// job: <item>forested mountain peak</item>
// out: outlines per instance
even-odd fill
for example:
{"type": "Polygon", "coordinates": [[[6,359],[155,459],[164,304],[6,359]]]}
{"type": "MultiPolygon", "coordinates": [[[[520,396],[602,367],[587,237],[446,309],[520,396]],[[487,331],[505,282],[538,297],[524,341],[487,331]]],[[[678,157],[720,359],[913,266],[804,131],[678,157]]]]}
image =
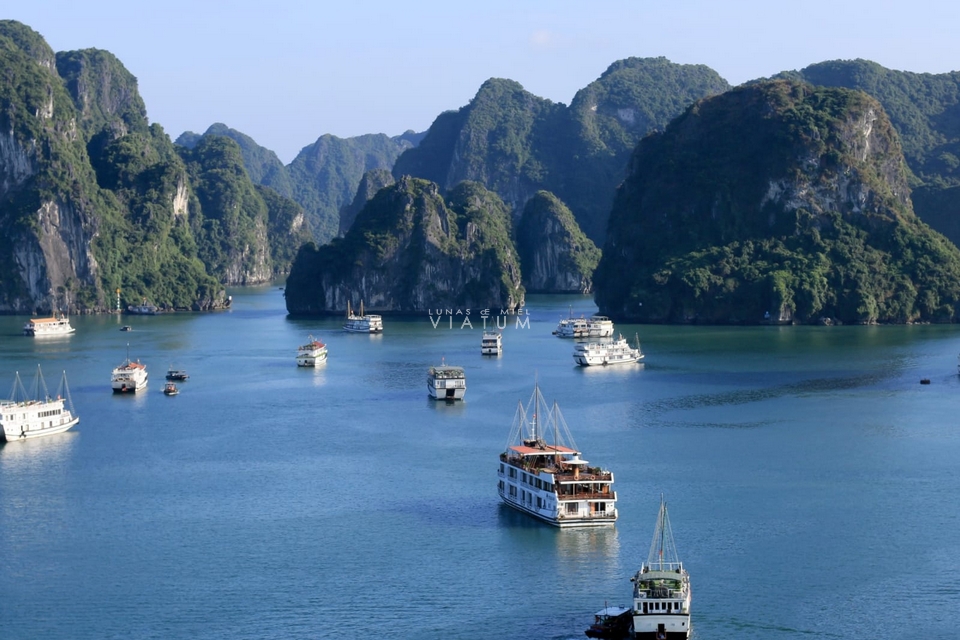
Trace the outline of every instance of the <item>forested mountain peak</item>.
{"type": "Polygon", "coordinates": [[[955,319],[960,293],[960,251],[917,219],[911,208],[906,170],[898,137],[880,103],[862,92],[781,80],[747,85],[694,104],[662,133],[644,138],[633,156],[627,178],[619,190],[597,276],[597,299],[603,313],[642,321],[731,322],[786,321],[815,322],[824,317],[857,323],[955,319]]]}

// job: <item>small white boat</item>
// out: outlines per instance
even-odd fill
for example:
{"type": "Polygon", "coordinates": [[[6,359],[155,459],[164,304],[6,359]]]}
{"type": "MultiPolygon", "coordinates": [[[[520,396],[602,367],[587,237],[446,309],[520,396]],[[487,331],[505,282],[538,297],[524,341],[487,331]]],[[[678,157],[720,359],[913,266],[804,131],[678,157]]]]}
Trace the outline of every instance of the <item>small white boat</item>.
{"type": "Polygon", "coordinates": [[[481,351],[482,355],[494,355],[498,356],[502,354],[502,334],[498,332],[491,332],[485,331],[482,336],[481,345],[481,351]]]}
{"type": "Polygon", "coordinates": [[[24,325],[23,332],[25,336],[42,337],[48,337],[68,335],[74,333],[75,329],[71,325],[67,316],[60,314],[53,315],[55,316],[44,318],[33,318],[24,325]]]}
{"type": "Polygon", "coordinates": [[[507,449],[500,454],[498,474],[498,493],[504,504],[559,528],[613,525],[619,516],[616,508],[617,496],[613,489],[614,477],[612,472],[591,465],[582,458],[556,403],[549,409],[537,384],[526,406],[519,401],[507,449]]]}
{"type": "Polygon", "coordinates": [[[432,399],[454,401],[463,399],[465,394],[466,386],[465,373],[462,367],[444,365],[431,367],[428,372],[427,379],[427,385],[428,393],[432,399]]]}
{"type": "Polygon", "coordinates": [[[111,384],[114,393],[135,393],[145,388],[148,382],[148,375],[146,369],[146,365],[137,360],[136,362],[130,360],[129,355],[129,346],[126,360],[112,371],[111,384]]]}
{"type": "Polygon", "coordinates": [[[57,394],[53,397],[49,394],[39,366],[38,365],[32,398],[28,395],[23,387],[18,373],[16,373],[11,399],[0,402],[0,433],[6,441],[22,440],[36,437],[61,433],[71,428],[79,422],[79,418],[76,414],[70,396],[64,371],[57,394]]]}
{"type": "Polygon", "coordinates": [[[690,578],[678,556],[665,504],[662,497],[656,527],[646,563],[641,564],[641,569],[630,579],[633,584],[633,637],[654,640],[684,640],[689,637],[691,630],[690,610],[691,600],[690,578]]]}
{"type": "Polygon", "coordinates": [[[327,346],[321,341],[315,340],[311,334],[308,343],[298,347],[297,356],[297,365],[301,367],[314,367],[326,361],[328,353],[327,346]]]}
{"type": "Polygon", "coordinates": [[[621,335],[617,340],[595,341],[577,343],[572,354],[576,364],[582,366],[629,364],[641,361],[644,357],[639,345],[639,339],[636,347],[631,347],[621,335]]]}
{"type": "Polygon", "coordinates": [[[357,314],[352,311],[350,303],[347,304],[347,314],[346,321],[343,327],[344,331],[359,333],[382,333],[383,329],[382,316],[374,314],[364,314],[363,303],[361,300],[359,313],[357,314]]]}

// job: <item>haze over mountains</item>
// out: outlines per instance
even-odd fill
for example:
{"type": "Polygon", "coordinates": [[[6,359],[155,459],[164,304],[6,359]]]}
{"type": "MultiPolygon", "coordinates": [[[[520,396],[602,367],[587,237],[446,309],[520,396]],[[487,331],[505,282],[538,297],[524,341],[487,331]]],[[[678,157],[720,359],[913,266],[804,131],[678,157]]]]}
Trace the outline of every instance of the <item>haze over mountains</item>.
{"type": "Polygon", "coordinates": [[[471,291],[474,303],[520,304],[524,291],[597,291],[600,307],[613,315],[648,321],[754,322],[761,310],[783,321],[815,322],[823,315],[847,322],[956,320],[955,248],[927,228],[923,221],[960,242],[960,75],[898,73],[863,60],[826,62],[780,75],[781,84],[757,81],[759,87],[784,87],[783,79],[851,89],[847,93],[770,89],[764,95],[801,95],[785,109],[802,110],[756,150],[782,159],[778,176],[758,169],[754,158],[708,143],[718,130],[740,131],[745,142],[768,122],[727,94],[744,96],[704,65],[676,65],[663,58],[618,60],[566,105],[536,97],[509,79],[488,79],[468,105],[438,115],[428,132],[338,138],[323,134],[287,165],[246,135],[217,122],[202,134],[184,132],[174,144],[158,124],[149,124],[132,75],[109,53],[95,49],[54,54],[38,34],[14,21],[0,21],[0,65],[9,80],[0,89],[0,227],[12,241],[0,253],[0,311],[27,313],[39,308],[107,311],[115,288],[133,303],[144,297],[169,308],[214,308],[223,302],[223,285],[265,282],[294,270],[287,293],[292,312],[338,313],[347,300],[385,300],[383,311],[416,311],[400,292],[418,290],[421,304],[429,306],[431,276],[471,291]],[[823,241],[826,230],[853,237],[863,250],[838,258],[839,237],[828,262],[814,260],[820,245],[789,246],[788,237],[811,232],[764,220],[772,201],[809,220],[823,241]],[[760,178],[791,193],[803,175],[820,197],[803,204],[741,191],[760,178]],[[357,279],[330,261],[363,265],[363,273],[386,273],[389,264],[407,264],[419,285],[382,278],[357,279]],[[889,121],[889,134],[839,124],[869,111],[877,126],[889,121]],[[764,262],[757,273],[716,269],[731,250],[743,264],[764,262]],[[451,257],[436,274],[421,269],[428,245],[451,257]],[[890,268],[868,283],[850,275],[875,258],[890,268]],[[632,304],[661,286],[665,301],[638,314],[632,304]],[[701,123],[700,110],[722,115],[724,125],[682,126],[675,119],[701,123]],[[837,103],[864,105],[861,90],[875,99],[866,110],[838,108],[837,103]],[[767,254],[780,244],[793,256],[778,262],[767,254]],[[876,205],[868,216],[858,201],[850,186],[876,205]],[[876,163],[904,164],[901,173],[870,169],[876,163]],[[803,275],[819,269],[826,279],[808,287],[803,275]],[[859,158],[855,132],[874,146],[859,158]],[[677,220],[685,220],[686,241],[674,243],[677,220]],[[695,273],[724,285],[692,285],[695,273]],[[475,267],[453,274],[469,253],[475,267]],[[375,204],[380,189],[394,190],[394,197],[375,204]],[[761,309],[730,300],[764,299],[761,309]],[[812,130],[822,137],[816,145],[805,144],[812,130]],[[605,251],[596,274],[596,245],[605,251]],[[854,303],[850,290],[870,292],[854,303]],[[825,187],[840,174],[843,187],[825,187]],[[645,280],[626,284],[626,272],[645,280]],[[822,304],[806,303],[815,290],[822,304]],[[388,201],[406,210],[386,211],[388,201]],[[664,264],[679,265],[665,277],[664,264]],[[697,140],[680,140],[678,130],[697,140]]]}

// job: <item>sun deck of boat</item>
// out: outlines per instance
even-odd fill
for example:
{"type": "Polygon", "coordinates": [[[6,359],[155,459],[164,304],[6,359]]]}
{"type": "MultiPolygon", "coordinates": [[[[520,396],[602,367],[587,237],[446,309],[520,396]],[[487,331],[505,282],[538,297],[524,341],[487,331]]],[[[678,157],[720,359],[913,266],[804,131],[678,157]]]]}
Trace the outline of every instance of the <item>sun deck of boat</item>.
{"type": "Polygon", "coordinates": [[[463,367],[449,366],[438,366],[430,368],[430,375],[437,379],[458,379],[465,378],[465,373],[463,367]]]}

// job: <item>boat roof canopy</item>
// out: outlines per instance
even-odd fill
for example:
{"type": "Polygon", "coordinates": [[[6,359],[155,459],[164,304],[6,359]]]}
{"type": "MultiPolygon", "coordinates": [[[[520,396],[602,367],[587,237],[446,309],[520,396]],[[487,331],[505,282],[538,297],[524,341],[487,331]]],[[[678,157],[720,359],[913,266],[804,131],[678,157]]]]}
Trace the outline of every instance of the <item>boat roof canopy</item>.
{"type": "Polygon", "coordinates": [[[524,446],[526,445],[514,445],[509,447],[509,450],[513,451],[521,455],[549,455],[562,454],[579,455],[578,451],[564,446],[547,444],[543,448],[524,446]]]}

